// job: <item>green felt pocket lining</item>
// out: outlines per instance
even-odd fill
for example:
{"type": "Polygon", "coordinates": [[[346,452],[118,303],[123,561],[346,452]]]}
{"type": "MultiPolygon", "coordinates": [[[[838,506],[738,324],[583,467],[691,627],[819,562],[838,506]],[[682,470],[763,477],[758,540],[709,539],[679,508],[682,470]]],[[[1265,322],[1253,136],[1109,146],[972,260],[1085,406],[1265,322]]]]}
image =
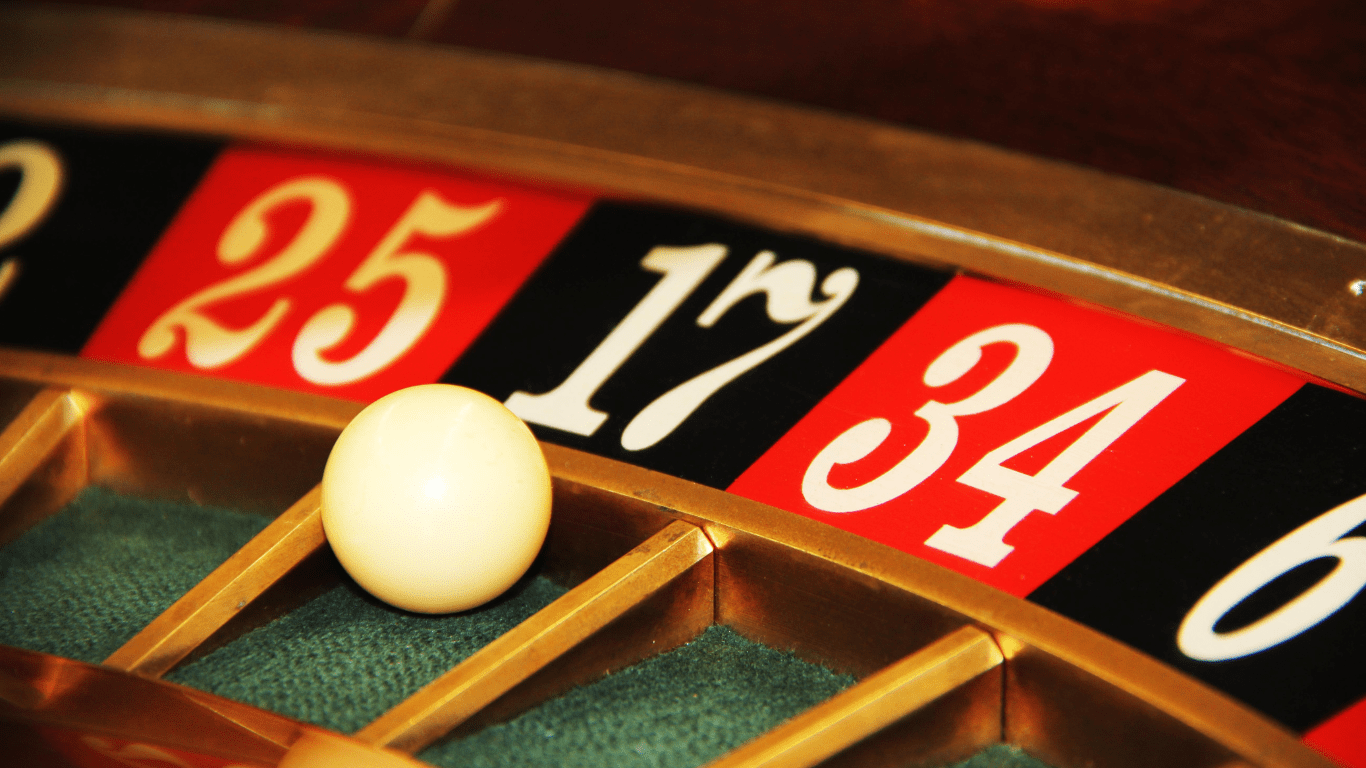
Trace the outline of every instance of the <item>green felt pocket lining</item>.
{"type": "Polygon", "coordinates": [[[553,699],[507,723],[490,727],[465,738],[441,743],[419,754],[420,759],[445,767],[544,766],[662,766],[670,768],[691,768],[713,759],[853,684],[853,679],[741,637],[726,627],[714,626],[692,642],[553,699]]]}
{"type": "MultiPolygon", "coordinates": [[[[853,684],[853,679],[743,638],[725,627],[713,626],[693,642],[555,698],[513,720],[427,749],[418,757],[439,766],[651,766],[693,768],[723,754],[853,684]]],[[[267,525],[270,519],[219,508],[131,498],[90,487],[63,509],[0,550],[0,643],[93,663],[102,661],[267,525]]],[[[348,581],[281,618],[168,675],[168,679],[341,732],[355,731],[563,594],[565,590],[543,578],[528,577],[491,605],[449,617],[412,614],[381,604],[348,581]]],[[[1045,764],[1013,747],[997,744],[953,768],[1048,768],[1045,764]]]]}
{"type": "Polygon", "coordinates": [[[557,598],[566,590],[543,578],[533,576],[520,582],[508,593],[487,605],[463,613],[437,616],[408,613],[380,603],[349,581],[195,662],[172,672],[166,679],[345,733],[356,731],[557,598]]]}
{"type": "Polygon", "coordinates": [[[271,521],[265,517],[195,504],[134,499],[95,487],[85,489],[71,503],[0,550],[0,643],[92,663],[101,662],[218,566],[271,521]]]}

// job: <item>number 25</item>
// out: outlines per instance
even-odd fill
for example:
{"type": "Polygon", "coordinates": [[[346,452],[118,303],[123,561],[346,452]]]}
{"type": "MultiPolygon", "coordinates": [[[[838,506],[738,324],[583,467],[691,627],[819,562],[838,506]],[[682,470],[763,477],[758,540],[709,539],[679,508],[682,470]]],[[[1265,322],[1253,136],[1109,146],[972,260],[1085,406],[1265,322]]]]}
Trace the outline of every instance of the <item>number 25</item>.
{"type": "MultiPolygon", "coordinates": [[[[151,359],[165,355],[175,346],[178,329],[184,333],[187,360],[197,368],[214,369],[242,358],[266,338],[291,311],[293,299],[280,296],[264,314],[245,328],[230,329],[203,313],[206,306],[288,281],[326,257],[345,230],[352,214],[352,196],[338,181],[320,175],[288,179],[257,196],[234,217],[218,240],[217,260],[231,267],[258,257],[270,233],[266,215],[285,206],[302,202],[310,205],[309,217],[287,245],[274,256],[247,271],[206,287],[167,310],[146,329],[137,346],[140,356],[151,359]]],[[[344,284],[348,292],[361,293],[391,277],[405,282],[403,298],[378,334],[364,349],[345,361],[326,361],[320,353],[337,345],[352,332],[356,318],[353,308],[339,302],[323,308],[306,321],[293,344],[292,361],[299,376],[315,384],[336,386],[358,381],[383,369],[411,348],[434,322],[445,297],[447,276],[444,264],[432,254],[402,250],[413,235],[443,239],[467,233],[494,217],[502,207],[501,199],[470,207],[448,204],[432,191],[422,191],[344,284]]]]}

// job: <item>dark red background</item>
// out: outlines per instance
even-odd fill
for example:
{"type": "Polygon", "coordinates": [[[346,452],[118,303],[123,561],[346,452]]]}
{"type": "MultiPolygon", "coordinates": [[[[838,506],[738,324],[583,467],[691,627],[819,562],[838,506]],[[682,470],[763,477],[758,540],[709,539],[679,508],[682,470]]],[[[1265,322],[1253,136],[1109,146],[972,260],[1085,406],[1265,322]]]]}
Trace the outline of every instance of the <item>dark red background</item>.
{"type": "MultiPolygon", "coordinates": [[[[611,67],[833,109],[993,144],[1147,180],[1361,240],[1366,240],[1366,12],[1358,0],[700,0],[686,3],[647,3],[634,0],[321,0],[105,0],[99,4],[223,17],[425,40],[611,67]]],[[[1348,742],[1325,733],[1311,741],[1347,760],[1348,742]]]]}
{"type": "Polygon", "coordinates": [[[863,115],[949,135],[965,137],[1168,185],[1366,241],[1366,5],[1352,0],[700,0],[686,3],[646,3],[633,0],[401,0],[379,3],[344,0],[252,1],[213,0],[111,0],[108,4],[428,40],[623,69],[863,115]]]}

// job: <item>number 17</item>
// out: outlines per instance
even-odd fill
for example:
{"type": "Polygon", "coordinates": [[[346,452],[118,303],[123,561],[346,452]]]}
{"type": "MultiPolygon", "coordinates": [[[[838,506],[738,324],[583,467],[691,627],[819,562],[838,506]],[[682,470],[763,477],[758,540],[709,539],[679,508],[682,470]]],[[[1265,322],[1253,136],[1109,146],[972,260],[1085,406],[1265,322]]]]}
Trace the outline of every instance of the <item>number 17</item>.
{"type": "MultiPolygon", "coordinates": [[[[821,284],[824,301],[811,302],[817,271],[809,261],[794,259],[775,265],[776,255],[770,251],[760,252],[696,319],[698,327],[709,328],[737,303],[751,295],[765,294],[767,316],[776,323],[797,324],[781,336],[697,376],[659,396],[636,415],[622,432],[621,445],[628,450],[641,450],[658,444],[722,387],[799,341],[833,315],[852,295],[858,284],[858,271],[846,266],[828,275],[821,284]]],[[[508,408],[526,421],[586,436],[593,435],[609,416],[588,403],[598,390],[682,304],[726,257],[728,248],[715,243],[684,247],[659,246],[651,250],[640,262],[642,268],[664,276],[562,383],[543,395],[516,391],[505,401],[508,408]]]]}

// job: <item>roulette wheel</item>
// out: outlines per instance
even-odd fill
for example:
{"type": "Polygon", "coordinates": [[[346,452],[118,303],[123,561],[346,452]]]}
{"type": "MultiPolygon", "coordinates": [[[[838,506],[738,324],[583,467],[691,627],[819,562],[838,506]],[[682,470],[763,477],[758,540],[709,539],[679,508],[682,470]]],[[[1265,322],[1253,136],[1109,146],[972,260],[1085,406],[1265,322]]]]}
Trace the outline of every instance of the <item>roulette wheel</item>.
{"type": "MultiPolygon", "coordinates": [[[[687,68],[726,41],[714,25],[614,48],[623,21],[563,52],[554,33],[585,23],[551,5],[520,40],[496,7],[434,3],[371,12],[303,5],[268,24],[75,7],[6,7],[0,21],[5,200],[0,236],[4,615],[0,723],[13,754],[34,765],[267,765],[510,762],[947,765],[978,755],[1059,765],[1363,765],[1366,671],[1360,658],[1363,497],[1363,219],[1350,189],[1361,160],[1342,138],[1361,117],[1352,14],[1260,14],[1284,28],[1263,92],[1286,120],[1219,121],[1222,95],[1267,52],[1238,47],[1264,27],[1213,36],[1230,22],[1198,4],[991,6],[984,19],[945,12],[919,51],[989,59],[996,37],[970,38],[969,55],[942,42],[996,23],[1042,45],[1103,53],[1071,63],[1080,83],[1116,84],[1099,64],[1121,61],[1127,32],[1177,18],[1227,55],[1178,106],[1217,105],[1203,119],[1234,148],[1222,152],[1158,119],[1106,134],[1123,117],[1172,107],[1161,94],[1079,102],[1063,127],[1044,131],[1028,104],[935,104],[915,112],[807,72],[808,93],[767,69],[762,45],[736,73],[687,68]],[[315,488],[333,439],[363,404],[401,386],[441,380],[489,392],[536,430],[556,478],[551,534],[531,577],[490,607],[431,621],[380,607],[349,587],[326,546],[315,488]],[[1339,51],[1340,92],[1314,91],[1304,50],[1339,51]],[[1149,179],[1141,181],[886,122],[892,119],[1149,179]],[[749,95],[581,66],[575,60],[679,77],[749,95]],[[1286,135],[1321,154],[1275,153],[1286,135]],[[392,39],[404,32],[482,50],[392,39]],[[1276,183],[1248,184],[1269,166],[1286,172],[1276,183]],[[1065,34],[1026,36],[1036,18],[1065,34]]],[[[872,58],[905,18],[737,9],[837,37],[852,22],[872,58]]],[[[645,29],[649,12],[603,4],[645,29]]],[[[189,8],[248,20],[261,9],[189,8]]]]}

